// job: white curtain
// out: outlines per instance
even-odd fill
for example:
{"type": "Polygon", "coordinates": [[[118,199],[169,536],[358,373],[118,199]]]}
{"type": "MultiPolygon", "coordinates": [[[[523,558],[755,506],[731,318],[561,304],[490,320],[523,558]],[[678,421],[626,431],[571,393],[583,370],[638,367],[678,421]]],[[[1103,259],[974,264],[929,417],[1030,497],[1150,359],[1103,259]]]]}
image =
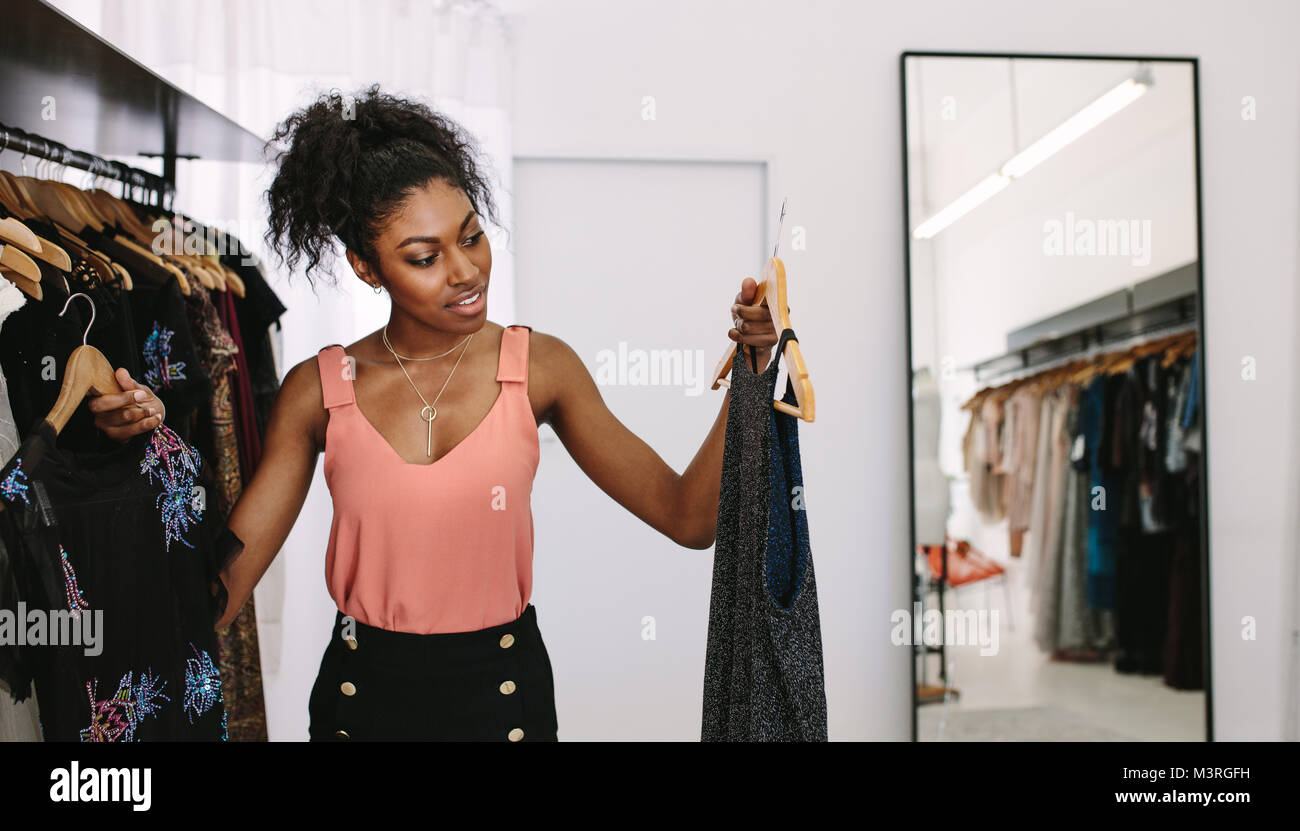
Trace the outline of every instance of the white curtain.
{"type": "MultiPolygon", "coordinates": [[[[75,0],[52,0],[53,4],[145,66],[266,139],[279,121],[330,87],[350,92],[377,82],[385,92],[420,98],[462,124],[478,141],[505,229],[512,225],[510,104],[511,62],[508,19],[488,0],[75,0]]],[[[282,320],[282,372],[331,343],[347,344],[380,327],[387,320],[387,295],[372,295],[340,257],[334,270],[340,286],[313,291],[299,278],[289,284],[262,247],[266,208],[262,198],[272,173],[268,166],[202,161],[179,162],[176,207],[196,218],[229,230],[265,260],[275,290],[289,310],[282,320]]],[[[312,492],[284,549],[255,594],[271,740],[306,739],[308,695],[335,611],[323,582],[323,561],[331,514],[328,493],[319,468],[312,492]]],[[[494,253],[489,308],[496,323],[515,323],[514,258],[503,229],[487,226],[494,253]]],[[[143,169],[160,170],[156,159],[122,159],[143,169]]]]}

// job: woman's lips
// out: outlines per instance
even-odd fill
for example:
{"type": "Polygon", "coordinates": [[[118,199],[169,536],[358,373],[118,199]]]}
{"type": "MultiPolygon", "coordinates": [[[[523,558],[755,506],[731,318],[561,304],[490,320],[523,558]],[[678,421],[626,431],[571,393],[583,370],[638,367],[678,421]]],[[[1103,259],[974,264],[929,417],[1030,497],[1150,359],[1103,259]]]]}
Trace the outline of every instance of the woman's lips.
{"type": "Polygon", "coordinates": [[[473,301],[468,303],[462,304],[457,303],[445,305],[445,308],[463,316],[473,316],[478,314],[484,310],[485,306],[485,292],[480,290],[473,301]]]}

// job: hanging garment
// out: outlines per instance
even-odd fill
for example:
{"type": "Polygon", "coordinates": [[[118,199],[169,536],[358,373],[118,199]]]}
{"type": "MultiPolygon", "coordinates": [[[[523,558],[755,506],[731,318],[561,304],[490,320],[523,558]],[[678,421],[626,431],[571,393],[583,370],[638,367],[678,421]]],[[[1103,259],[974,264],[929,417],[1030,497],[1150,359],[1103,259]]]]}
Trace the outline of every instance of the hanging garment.
{"type": "Polygon", "coordinates": [[[1080,390],[1072,385],[1067,392],[1069,404],[1062,430],[1065,457],[1063,474],[1061,511],[1063,515],[1058,548],[1060,585],[1056,648],[1065,657],[1077,656],[1099,658],[1102,652],[1112,646],[1114,625],[1112,610],[1092,608],[1088,598],[1088,540],[1092,500],[1090,489],[1090,473],[1086,453],[1074,461],[1069,453],[1078,433],[1080,390]]]}
{"type": "MultiPolygon", "coordinates": [[[[738,347],[733,358],[717,526],[704,679],[702,741],[827,741],[827,718],[818,602],[805,507],[796,418],[776,411],[772,405],[780,355],[794,333],[783,330],[770,365],[760,374],[754,374],[738,347]]],[[[788,380],[784,401],[795,405],[794,387],[788,380]]]]}
{"type": "Polygon", "coordinates": [[[1054,414],[1060,405],[1060,396],[1055,389],[1044,393],[1040,406],[1030,507],[1027,544],[1023,554],[1030,567],[1030,586],[1037,586],[1037,573],[1041,570],[1046,530],[1056,503],[1048,498],[1053,443],[1051,426],[1054,414]]]}
{"type": "Polygon", "coordinates": [[[1186,399],[1180,402],[1179,438],[1184,454],[1181,469],[1170,469],[1167,489],[1168,514],[1175,527],[1170,567],[1169,601],[1165,643],[1163,649],[1164,683],[1177,689],[1195,690],[1204,689],[1202,575],[1200,448],[1199,434],[1202,425],[1198,392],[1200,349],[1185,368],[1186,399]]]}
{"type": "Polygon", "coordinates": [[[1082,461],[1089,472],[1087,526],[1087,594],[1089,605],[1098,609],[1113,609],[1115,604],[1115,561],[1118,544],[1118,512],[1120,508],[1120,485],[1105,462],[1103,443],[1108,402],[1113,403],[1114,393],[1118,391],[1117,382],[1109,383],[1105,377],[1093,378],[1081,393],[1078,418],[1078,435],[1082,436],[1084,453],[1082,461]]]}
{"type": "Polygon", "coordinates": [[[287,310],[270,286],[259,263],[246,261],[245,257],[233,254],[221,256],[221,263],[236,272],[245,283],[245,297],[234,296],[233,300],[240,331],[243,352],[249,366],[255,413],[259,434],[264,435],[271,408],[280,386],[278,370],[272,344],[271,329],[279,326],[278,320],[287,310]]]}
{"type": "Polygon", "coordinates": [[[980,423],[983,429],[979,449],[985,468],[978,506],[986,521],[993,522],[1003,519],[1006,514],[1006,488],[1007,478],[1002,465],[1002,454],[1004,447],[1004,423],[1005,411],[1002,403],[997,396],[989,396],[981,405],[980,423]]]}
{"type": "Polygon", "coordinates": [[[1118,507],[1115,616],[1117,653],[1114,665],[1119,672],[1162,673],[1172,540],[1165,526],[1151,512],[1153,488],[1159,484],[1158,473],[1162,470],[1160,444],[1164,436],[1161,414],[1164,397],[1163,370],[1159,367],[1160,355],[1149,355],[1138,360],[1120,379],[1113,417],[1107,424],[1110,461],[1115,478],[1121,482],[1122,503],[1118,507]]]}
{"type": "MultiPolygon", "coordinates": [[[[0,742],[15,741],[37,741],[41,739],[37,704],[29,683],[29,689],[18,697],[26,700],[15,701],[3,680],[8,674],[0,665],[0,742]]],[[[0,372],[0,465],[6,464],[14,455],[20,444],[19,434],[12,414],[4,375],[0,372]]],[[[0,280],[0,329],[10,314],[23,306],[27,298],[14,284],[6,280],[0,280]]],[[[0,608],[16,608],[17,588],[12,579],[3,577],[8,556],[0,539],[0,581],[0,608]]]]}
{"type": "Polygon", "coordinates": [[[1008,404],[1008,412],[1012,414],[1008,420],[1007,441],[1008,451],[1003,463],[1007,473],[1007,511],[1009,523],[1009,552],[1012,557],[1021,557],[1025,531],[1029,529],[1034,487],[1035,457],[1038,441],[1037,434],[1043,397],[1034,385],[1026,385],[1013,393],[1008,404]]]}
{"type": "Polygon", "coordinates": [[[202,365],[186,309],[186,299],[175,277],[169,274],[165,283],[157,286],[140,282],[130,293],[130,302],[143,372],[136,380],[150,388],[164,405],[168,425],[186,441],[191,441],[196,413],[200,408],[205,409],[212,391],[202,365]]]}
{"type": "MultiPolygon", "coordinates": [[[[235,422],[234,395],[237,346],[221,320],[209,292],[196,281],[187,300],[187,309],[203,366],[212,390],[208,411],[199,420],[196,439],[216,472],[216,510],[224,523],[242,491],[238,439],[235,422]]],[[[236,741],[264,741],[268,739],[254,598],[250,596],[234,621],[219,634],[218,657],[221,674],[227,681],[227,702],[231,738],[236,741]]]]}
{"type": "Polygon", "coordinates": [[[251,480],[261,456],[262,450],[253,401],[251,375],[232,294],[226,291],[213,298],[222,324],[227,330],[235,346],[235,368],[231,375],[231,395],[241,474],[241,482],[251,480]]]}
{"type": "MultiPolygon", "coordinates": [[[[251,389],[252,421],[244,414],[237,424],[241,449],[241,469],[246,479],[255,474],[261,457],[261,447],[253,448],[250,436],[259,440],[265,434],[270,412],[280,386],[280,376],[272,350],[270,329],[286,310],[267,282],[259,265],[249,257],[229,253],[221,258],[222,264],[236,272],[245,284],[245,297],[229,292],[233,310],[229,316],[235,325],[231,332],[239,349],[237,357],[242,365],[237,377],[251,389]],[[242,454],[246,446],[249,450],[247,465],[242,454]]],[[[279,669],[284,638],[284,606],[286,591],[286,558],[276,558],[259,581],[257,587],[257,634],[261,669],[264,675],[274,675],[279,669]]]]}
{"type": "Polygon", "coordinates": [[[1044,502],[1052,507],[1044,509],[1040,555],[1032,572],[1033,584],[1034,637],[1041,650],[1052,652],[1058,647],[1062,580],[1061,567],[1063,546],[1065,542],[1064,530],[1069,519],[1068,489],[1070,477],[1077,475],[1068,461],[1072,426],[1073,396],[1066,390],[1058,394],[1051,406],[1051,419],[1047,426],[1048,440],[1044,448],[1049,458],[1046,467],[1047,480],[1043,483],[1045,492],[1044,502]]]}
{"type": "Polygon", "coordinates": [[[0,573],[0,586],[12,579],[22,605],[3,612],[12,626],[25,626],[23,638],[5,639],[5,682],[17,696],[34,679],[46,741],[218,740],[227,737],[221,680],[214,658],[214,590],[219,580],[214,544],[215,519],[193,497],[199,471],[197,452],[164,425],[137,435],[108,452],[64,450],[49,422],[42,420],[28,435],[11,461],[0,472],[0,495],[7,509],[0,513],[0,534],[8,559],[0,563],[13,577],[0,573]],[[16,623],[23,608],[26,624],[16,623]]]}
{"type": "MultiPolygon", "coordinates": [[[[66,362],[72,351],[80,345],[89,322],[89,308],[82,300],[75,300],[65,308],[69,295],[57,270],[42,261],[37,261],[42,268],[42,299],[29,298],[26,304],[9,315],[0,331],[0,367],[6,379],[11,408],[20,438],[52,408],[57,399],[66,362]]],[[[113,442],[93,425],[93,413],[84,407],[75,410],[60,434],[61,445],[70,449],[106,449],[113,442]]]]}

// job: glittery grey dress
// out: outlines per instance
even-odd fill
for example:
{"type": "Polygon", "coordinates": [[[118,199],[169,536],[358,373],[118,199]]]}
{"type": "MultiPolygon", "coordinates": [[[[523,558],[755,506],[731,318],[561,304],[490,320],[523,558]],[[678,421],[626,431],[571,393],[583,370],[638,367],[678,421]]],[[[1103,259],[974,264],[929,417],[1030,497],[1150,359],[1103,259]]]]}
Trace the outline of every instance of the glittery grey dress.
{"type": "MultiPolygon", "coordinates": [[[[779,357],[794,332],[785,330],[773,354],[777,356],[763,373],[755,375],[738,348],[733,360],[714,561],[704,679],[702,741],[827,741],[827,720],[819,612],[804,500],[796,419],[772,408],[779,357]]],[[[795,404],[794,390],[788,382],[783,400],[795,404]]]]}

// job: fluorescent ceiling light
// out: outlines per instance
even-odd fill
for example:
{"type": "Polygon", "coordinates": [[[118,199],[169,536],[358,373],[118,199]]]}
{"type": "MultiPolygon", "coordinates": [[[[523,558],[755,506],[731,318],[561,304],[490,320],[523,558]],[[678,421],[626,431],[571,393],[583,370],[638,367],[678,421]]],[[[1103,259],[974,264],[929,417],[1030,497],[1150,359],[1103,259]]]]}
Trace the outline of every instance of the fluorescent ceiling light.
{"type": "Polygon", "coordinates": [[[929,239],[1006,187],[1012,179],[1018,178],[1143,95],[1152,82],[1149,71],[1143,69],[1135,76],[1126,79],[1005,162],[997,173],[992,174],[919,225],[912,233],[916,239],[929,239]]]}
{"type": "Polygon", "coordinates": [[[1140,97],[1147,89],[1147,84],[1128,78],[1007,161],[1001,169],[1001,174],[1011,178],[1018,178],[1140,97]]]}
{"type": "Polygon", "coordinates": [[[964,215],[1003,189],[1010,183],[1010,179],[1000,173],[994,173],[987,177],[974,187],[956,199],[940,211],[929,218],[914,230],[913,235],[918,239],[929,239],[964,215]]]}

